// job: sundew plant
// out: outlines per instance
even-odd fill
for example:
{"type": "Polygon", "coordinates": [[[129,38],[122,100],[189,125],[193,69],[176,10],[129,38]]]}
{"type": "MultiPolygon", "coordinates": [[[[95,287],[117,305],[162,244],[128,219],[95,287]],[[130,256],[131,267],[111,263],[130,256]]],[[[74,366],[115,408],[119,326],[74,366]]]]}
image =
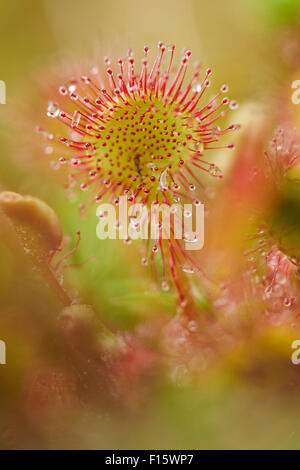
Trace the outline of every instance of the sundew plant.
{"type": "MultiPolygon", "coordinates": [[[[130,48],[127,56],[118,60],[119,70],[114,73],[108,56],[104,60],[104,79],[96,66],[90,68],[90,75],[70,79],[67,84],[59,87],[60,99],[49,103],[46,116],[61,121],[63,135],[46,131],[39,127],[38,131],[49,141],[57,154],[59,164],[70,167],[68,187],[75,187],[77,182],[81,191],[89,191],[87,202],[79,208],[84,211],[91,207],[91,202],[105,200],[118,206],[120,196],[125,196],[129,202],[146,206],[164,204],[169,207],[175,202],[182,207],[185,202],[200,206],[201,189],[204,194],[206,186],[201,180],[201,173],[206,173],[214,177],[222,177],[221,171],[208,155],[210,150],[235,148],[233,143],[219,145],[222,136],[238,129],[240,125],[228,124],[222,129],[217,123],[231,110],[237,108],[237,102],[223,95],[228,92],[228,85],[222,85],[218,93],[204,102],[212,72],[209,67],[201,76],[200,64],[196,63],[191,79],[186,80],[190,51],[186,49],[177,69],[173,64],[175,46],[166,47],[159,41],[157,56],[152,64],[148,62],[149,47],[145,46],[140,70],[136,70],[134,57],[130,48]]],[[[152,243],[142,260],[145,265],[149,259],[153,263],[155,254],[159,252],[163,262],[163,273],[162,286],[167,286],[167,279],[171,278],[178,292],[181,304],[185,306],[187,300],[182,288],[179,271],[188,263],[197,269],[197,263],[183,249],[179,241],[175,239],[174,228],[179,222],[175,214],[171,230],[171,236],[166,243],[163,239],[163,228],[159,227],[152,243]]],[[[193,242],[197,236],[185,231],[183,240],[193,242]]],[[[132,217],[131,224],[139,224],[137,218],[132,217]]]]}

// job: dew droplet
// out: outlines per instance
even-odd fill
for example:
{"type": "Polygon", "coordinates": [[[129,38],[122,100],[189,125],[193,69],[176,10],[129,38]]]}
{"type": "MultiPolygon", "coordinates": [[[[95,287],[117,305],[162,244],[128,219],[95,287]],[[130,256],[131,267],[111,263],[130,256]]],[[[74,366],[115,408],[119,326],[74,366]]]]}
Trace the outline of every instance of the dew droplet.
{"type": "Polygon", "coordinates": [[[50,164],[51,169],[56,170],[60,169],[59,168],[59,163],[56,161],[51,161],[50,164]]]}
{"type": "Polygon", "coordinates": [[[183,239],[184,241],[193,243],[198,241],[198,238],[196,234],[194,233],[187,232],[185,233],[184,234],[183,239]]]}
{"type": "Polygon", "coordinates": [[[168,168],[161,173],[159,180],[160,186],[162,190],[167,190],[168,188],[167,180],[168,174],[168,168]]]}
{"type": "Polygon", "coordinates": [[[135,217],[130,217],[129,219],[130,223],[130,227],[135,230],[139,227],[140,223],[139,219],[135,217]]]}
{"type": "Polygon", "coordinates": [[[194,272],[195,272],[193,267],[188,265],[182,265],[181,268],[184,272],[190,274],[194,274],[194,272]]]}
{"type": "Polygon", "coordinates": [[[194,147],[197,152],[202,153],[204,149],[204,146],[203,142],[199,141],[198,141],[194,143],[194,147]]]}
{"type": "Polygon", "coordinates": [[[183,307],[183,308],[187,306],[187,299],[184,297],[182,297],[180,302],[180,306],[183,307]]]}
{"type": "Polygon", "coordinates": [[[185,210],[184,213],[184,217],[189,218],[192,216],[192,212],[188,210],[185,210]]]}
{"type": "Polygon", "coordinates": [[[52,118],[56,118],[59,114],[60,111],[58,107],[55,103],[51,102],[50,101],[47,110],[47,116],[52,118]]]}
{"type": "Polygon", "coordinates": [[[76,110],[73,115],[72,120],[72,124],[71,124],[73,128],[79,127],[78,126],[80,122],[81,116],[81,115],[79,111],[77,110],[76,110]]]}
{"type": "Polygon", "coordinates": [[[49,155],[53,153],[53,147],[51,146],[46,146],[44,149],[44,153],[47,155],[49,155]]]}
{"type": "Polygon", "coordinates": [[[200,83],[198,84],[196,84],[192,91],[195,93],[196,91],[196,93],[200,93],[202,88],[200,83]]]}
{"type": "Polygon", "coordinates": [[[115,226],[116,230],[120,231],[122,229],[122,225],[120,221],[118,219],[115,224],[115,226]]]}
{"type": "Polygon", "coordinates": [[[88,85],[89,83],[90,85],[91,80],[90,78],[84,75],[80,77],[82,78],[80,79],[84,82],[83,83],[88,85]]]}
{"type": "Polygon", "coordinates": [[[196,331],[197,327],[197,325],[195,321],[189,321],[188,326],[189,330],[193,332],[196,331]]]}
{"type": "Polygon", "coordinates": [[[189,384],[190,379],[188,374],[188,370],[184,365],[180,365],[176,367],[175,367],[171,374],[171,380],[178,386],[185,386],[189,384]]]}
{"type": "Polygon", "coordinates": [[[227,84],[223,84],[225,85],[222,85],[221,89],[222,93],[227,93],[229,89],[228,85],[227,84]]]}
{"type": "Polygon", "coordinates": [[[72,93],[69,95],[70,97],[73,101],[77,101],[78,99],[78,95],[74,93],[72,93]]]}
{"type": "Polygon", "coordinates": [[[235,110],[233,109],[237,109],[239,105],[237,101],[233,100],[234,101],[231,101],[229,105],[230,109],[235,110]]]}
{"type": "Polygon", "coordinates": [[[59,92],[61,95],[65,95],[67,94],[67,90],[66,87],[62,86],[59,87],[59,92]]]}
{"type": "Polygon", "coordinates": [[[214,177],[217,177],[222,178],[223,176],[222,172],[220,168],[214,164],[210,164],[209,169],[209,174],[214,177]]]}
{"type": "Polygon", "coordinates": [[[99,71],[97,66],[93,65],[90,69],[90,73],[93,75],[97,75],[99,71]]]}

